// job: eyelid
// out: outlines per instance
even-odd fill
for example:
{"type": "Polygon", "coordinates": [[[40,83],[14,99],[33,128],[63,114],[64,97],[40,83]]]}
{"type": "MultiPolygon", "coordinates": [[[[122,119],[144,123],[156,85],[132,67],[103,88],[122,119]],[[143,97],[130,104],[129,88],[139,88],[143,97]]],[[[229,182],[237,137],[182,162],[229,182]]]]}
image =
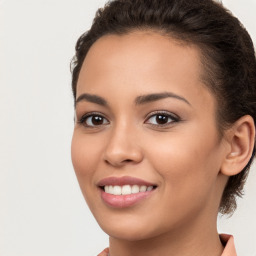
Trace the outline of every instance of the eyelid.
{"type": "Polygon", "coordinates": [[[89,112],[84,114],[79,118],[76,119],[76,122],[83,125],[88,128],[94,128],[98,126],[99,127],[105,125],[107,124],[105,124],[92,126],[86,125],[84,125],[86,119],[92,116],[99,116],[107,120],[108,124],[110,123],[109,119],[102,113],[101,112],[97,112],[93,111],[94,112],[89,112]]]}
{"type": "Polygon", "coordinates": [[[161,114],[169,116],[175,120],[177,121],[181,119],[180,117],[172,112],[164,110],[158,110],[156,111],[150,112],[150,113],[146,115],[145,119],[147,120],[151,117],[158,114],[160,115],[161,114]]]}
{"type": "Polygon", "coordinates": [[[144,118],[146,119],[144,123],[145,123],[154,127],[168,127],[173,124],[178,122],[181,121],[181,118],[175,114],[169,111],[163,110],[158,110],[156,111],[151,112],[144,118]],[[165,124],[157,124],[147,123],[147,121],[151,118],[155,116],[157,116],[158,115],[164,115],[172,119],[172,121],[165,124]]]}

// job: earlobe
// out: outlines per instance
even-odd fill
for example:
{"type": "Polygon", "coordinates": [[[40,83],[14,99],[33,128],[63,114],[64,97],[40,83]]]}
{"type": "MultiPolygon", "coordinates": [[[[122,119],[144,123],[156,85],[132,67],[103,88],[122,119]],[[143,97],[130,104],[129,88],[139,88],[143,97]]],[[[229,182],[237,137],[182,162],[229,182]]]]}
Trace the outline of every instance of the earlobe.
{"type": "Polygon", "coordinates": [[[255,126],[254,121],[252,117],[248,115],[246,115],[237,120],[227,132],[227,139],[229,146],[224,159],[221,169],[222,173],[227,176],[232,176],[237,174],[241,172],[250,160],[253,151],[255,140],[255,126]]]}

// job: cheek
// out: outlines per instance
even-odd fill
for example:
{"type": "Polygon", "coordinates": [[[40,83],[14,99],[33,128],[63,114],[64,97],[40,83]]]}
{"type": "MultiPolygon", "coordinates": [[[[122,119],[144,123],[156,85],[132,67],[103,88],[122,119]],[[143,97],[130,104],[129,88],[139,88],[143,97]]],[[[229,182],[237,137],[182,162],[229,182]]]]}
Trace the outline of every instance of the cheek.
{"type": "Polygon", "coordinates": [[[98,140],[98,143],[93,136],[86,136],[82,133],[78,131],[74,131],[71,147],[71,154],[73,166],[75,171],[80,188],[86,202],[92,212],[96,212],[95,207],[97,208],[97,203],[95,206],[95,199],[94,201],[96,190],[95,181],[94,177],[99,163],[100,153],[101,148],[98,140]]]}
{"type": "Polygon", "coordinates": [[[89,140],[91,139],[86,138],[86,136],[81,135],[77,132],[74,132],[72,140],[71,149],[71,154],[73,166],[80,185],[81,185],[82,182],[86,183],[91,181],[91,179],[87,179],[92,176],[96,168],[97,162],[98,164],[99,154],[97,145],[98,144],[89,140]]]}
{"type": "Polygon", "coordinates": [[[218,144],[213,132],[213,139],[207,138],[201,134],[195,132],[188,135],[184,134],[180,137],[176,134],[167,135],[165,139],[158,138],[158,142],[154,142],[151,144],[159,145],[150,152],[148,150],[148,158],[151,159],[151,163],[162,178],[163,185],[163,189],[168,190],[168,195],[174,195],[178,202],[191,200],[195,196],[203,198],[204,196],[208,195],[214,187],[216,178],[220,169],[218,162],[220,162],[218,144]]]}

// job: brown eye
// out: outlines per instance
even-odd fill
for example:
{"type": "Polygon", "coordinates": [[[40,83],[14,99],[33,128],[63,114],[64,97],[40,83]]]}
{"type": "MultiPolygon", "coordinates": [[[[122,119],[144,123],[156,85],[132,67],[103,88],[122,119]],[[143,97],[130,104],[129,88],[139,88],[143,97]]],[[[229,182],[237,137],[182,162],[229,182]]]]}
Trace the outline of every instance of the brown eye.
{"type": "Polygon", "coordinates": [[[157,124],[164,124],[168,123],[169,117],[165,115],[156,115],[155,120],[157,124]]]}
{"type": "Polygon", "coordinates": [[[179,118],[170,113],[166,113],[164,112],[162,113],[157,113],[152,115],[147,119],[146,123],[153,125],[160,126],[162,126],[170,124],[174,122],[178,122],[179,120],[179,118]]]}
{"type": "Polygon", "coordinates": [[[80,119],[80,123],[81,123],[85,126],[90,127],[94,127],[104,125],[109,123],[109,121],[104,117],[100,115],[92,114],[94,115],[89,115],[82,117],[81,121],[80,119]]]}
{"type": "Polygon", "coordinates": [[[94,125],[102,125],[104,122],[104,118],[100,116],[92,116],[91,119],[91,123],[94,125]]]}

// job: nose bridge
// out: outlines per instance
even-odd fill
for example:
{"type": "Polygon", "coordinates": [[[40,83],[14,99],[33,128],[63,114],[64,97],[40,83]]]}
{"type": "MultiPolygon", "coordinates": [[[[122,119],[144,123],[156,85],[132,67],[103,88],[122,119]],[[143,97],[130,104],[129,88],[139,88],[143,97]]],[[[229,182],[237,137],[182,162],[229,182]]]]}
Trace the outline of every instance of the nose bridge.
{"type": "Polygon", "coordinates": [[[136,131],[136,127],[129,122],[124,118],[112,126],[114,127],[108,132],[110,132],[104,155],[105,161],[114,166],[118,166],[123,165],[129,162],[137,163],[141,161],[143,156],[142,154],[142,150],[136,138],[138,138],[138,131],[136,131]]]}

